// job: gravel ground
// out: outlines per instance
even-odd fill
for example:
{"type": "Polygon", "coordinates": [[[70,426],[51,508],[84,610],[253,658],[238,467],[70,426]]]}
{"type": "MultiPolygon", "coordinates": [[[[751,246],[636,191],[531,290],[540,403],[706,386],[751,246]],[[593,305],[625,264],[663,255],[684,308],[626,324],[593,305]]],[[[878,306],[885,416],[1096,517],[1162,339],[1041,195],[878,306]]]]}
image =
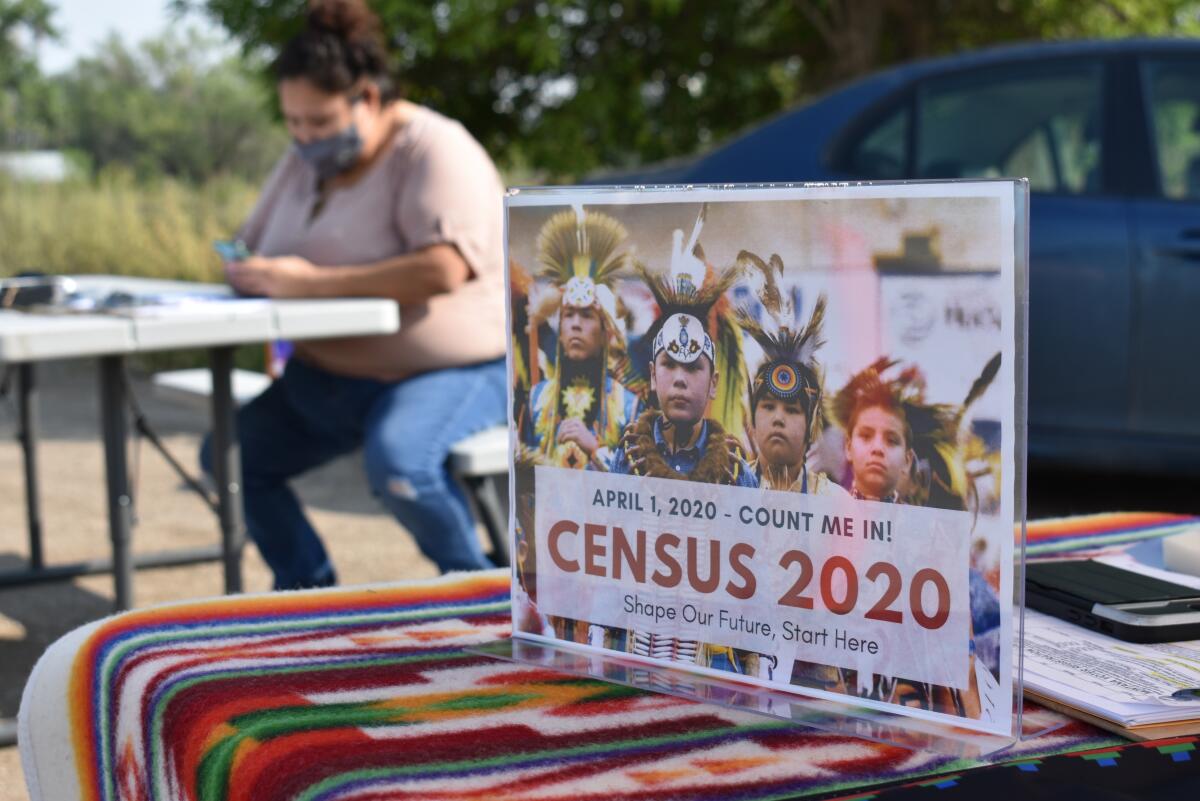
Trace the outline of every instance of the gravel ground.
{"type": "MultiPolygon", "coordinates": [[[[40,446],[38,451],[46,562],[52,563],[110,556],[106,521],[103,454],[99,441],[96,367],[90,361],[46,364],[39,371],[40,446]]],[[[305,476],[296,486],[318,530],[322,531],[344,584],[352,584],[435,576],[437,571],[406,534],[368,494],[358,459],[351,456],[305,476]]],[[[0,590],[0,718],[15,718],[26,677],[43,650],[66,631],[110,612],[113,597],[111,576],[96,575],[69,582],[48,583],[0,590]]],[[[159,454],[144,442],[130,446],[130,461],[136,492],[135,550],[140,552],[211,544],[220,540],[215,517],[184,487],[159,454]]],[[[20,449],[15,440],[17,414],[10,397],[0,402],[0,510],[0,571],[21,567],[28,552],[20,449]]],[[[132,376],[133,392],[147,417],[178,461],[191,469],[208,419],[203,407],[181,407],[156,398],[146,377],[132,376]]],[[[140,571],[134,579],[135,606],[216,595],[222,591],[222,569],[217,563],[188,567],[140,571]]],[[[0,748],[0,801],[25,801],[27,797],[16,747],[0,748]]],[[[250,592],[270,589],[270,574],[251,546],[244,562],[244,585],[250,592]]]]}

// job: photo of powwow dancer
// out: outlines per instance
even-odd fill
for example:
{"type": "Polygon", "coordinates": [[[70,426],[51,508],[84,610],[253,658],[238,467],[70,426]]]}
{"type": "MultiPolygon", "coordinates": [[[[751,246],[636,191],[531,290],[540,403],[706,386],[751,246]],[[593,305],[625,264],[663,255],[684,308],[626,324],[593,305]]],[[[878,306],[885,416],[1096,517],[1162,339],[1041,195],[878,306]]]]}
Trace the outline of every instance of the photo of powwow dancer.
{"type": "MultiPolygon", "coordinates": [[[[760,273],[763,283],[757,294],[764,319],[758,321],[747,311],[739,309],[738,324],[760,347],[764,355],[750,382],[750,439],[756,455],[752,465],[762,488],[818,495],[848,497],[847,491],[824,473],[808,467],[809,451],[825,422],[824,375],[815,353],[824,344],[822,333],[826,307],[826,296],[820,295],[806,324],[797,317],[792,299],[779,291],[778,283],[785,266],[776,253],[766,262],[754,254],[743,250],[738,259],[760,273]]],[[[794,668],[775,679],[796,681],[799,676],[805,686],[836,690],[841,678],[837,668],[820,664],[796,662],[794,668]]]]}
{"type": "MultiPolygon", "coordinates": [[[[614,377],[614,365],[624,358],[624,339],[611,282],[629,267],[626,249],[627,229],[611,216],[577,207],[554,214],[541,228],[537,242],[537,266],[525,316],[532,343],[528,352],[538,356],[536,332],[543,322],[554,317],[558,325],[553,358],[547,365],[547,375],[531,387],[519,427],[523,446],[530,452],[523,456],[540,464],[573,469],[605,469],[625,427],[641,412],[642,400],[614,377]]],[[[589,625],[584,622],[554,616],[547,618],[557,638],[579,643],[589,643],[589,625]]]]}
{"type": "Polygon", "coordinates": [[[782,275],[784,267],[779,255],[773,254],[768,263],[749,251],[741,251],[738,261],[750,265],[763,275],[763,288],[758,292],[764,320],[759,321],[746,311],[739,310],[738,324],[763,350],[763,357],[750,382],[748,434],[755,456],[752,466],[760,486],[769,489],[820,495],[847,497],[846,491],[826,474],[809,468],[808,455],[825,422],[823,372],[815,353],[824,343],[822,332],[826,308],[826,296],[819,296],[806,325],[797,319],[792,299],[780,293],[776,273],[782,275]]]}
{"type": "MultiPolygon", "coordinates": [[[[698,239],[706,211],[702,208],[691,236],[685,244],[681,231],[676,231],[670,266],[665,274],[655,274],[639,263],[639,272],[654,294],[659,313],[646,335],[652,343],[650,365],[651,406],[628,427],[610,466],[614,473],[666,478],[754,488],[758,483],[737,438],[705,413],[717,396],[721,378],[718,365],[724,363],[731,372],[741,372],[740,331],[731,330],[738,347],[722,361],[708,324],[715,306],[740,273],[736,267],[719,272],[704,262],[698,239]]],[[[647,632],[605,628],[603,647],[643,656],[757,676],[761,666],[759,654],[735,648],[647,632]]]]}
{"type": "Polygon", "coordinates": [[[556,213],[542,228],[538,237],[537,297],[531,296],[528,318],[530,331],[535,331],[546,317],[558,317],[556,351],[545,378],[531,388],[521,435],[524,443],[544,456],[544,464],[579,469],[591,466],[605,468],[626,427],[641,412],[641,399],[614,376],[614,364],[624,357],[624,336],[611,283],[629,265],[625,228],[611,216],[578,208],[556,213]]]}
{"type": "MultiPolygon", "coordinates": [[[[970,437],[963,424],[970,406],[987,390],[998,372],[1001,357],[997,353],[986,365],[961,404],[935,404],[925,401],[923,376],[916,366],[906,367],[890,378],[885,375],[898,364],[884,356],[851,378],[832,400],[833,417],[845,432],[845,451],[852,472],[851,494],[859,499],[966,511],[972,480],[964,466],[965,441],[970,437]]],[[[999,674],[998,658],[981,654],[975,644],[981,639],[990,638],[1001,622],[997,593],[977,570],[969,570],[971,618],[969,688],[965,690],[881,675],[867,676],[852,670],[796,661],[792,675],[792,684],[977,719],[980,714],[980,699],[974,667],[976,659],[983,658],[985,666],[997,678],[999,674]]]]}
{"type": "MultiPolygon", "coordinates": [[[[626,430],[609,466],[612,472],[755,488],[758,482],[742,451],[739,431],[729,431],[707,412],[724,388],[744,383],[735,379],[744,372],[739,330],[732,326],[731,336],[719,337],[733,352],[720,353],[708,323],[714,307],[740,274],[736,267],[719,272],[702,261],[697,239],[706,211],[702,209],[689,244],[673,252],[667,274],[655,273],[638,263],[638,271],[655,296],[659,314],[645,336],[652,342],[649,365],[651,405],[626,430]],[[722,382],[721,365],[732,374],[722,382]]],[[[677,247],[683,232],[676,231],[677,247]]],[[[740,419],[741,401],[736,399],[740,419]]]]}
{"type": "Polygon", "coordinates": [[[999,352],[988,361],[960,404],[930,403],[925,400],[925,379],[919,367],[912,365],[898,371],[892,379],[885,376],[899,364],[885,355],[852,377],[833,399],[833,416],[845,434],[845,455],[851,470],[851,493],[855,498],[964,511],[973,493],[972,480],[965,467],[964,453],[970,434],[963,428],[968,410],[992,383],[1000,367],[999,352]]]}

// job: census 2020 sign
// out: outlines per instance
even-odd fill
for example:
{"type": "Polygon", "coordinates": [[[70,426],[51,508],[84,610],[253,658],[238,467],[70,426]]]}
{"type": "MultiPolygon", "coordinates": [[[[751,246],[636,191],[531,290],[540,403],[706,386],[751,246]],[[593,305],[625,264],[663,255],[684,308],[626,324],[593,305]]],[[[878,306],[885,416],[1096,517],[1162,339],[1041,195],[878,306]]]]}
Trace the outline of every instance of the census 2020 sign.
{"type": "Polygon", "coordinates": [[[519,190],[506,199],[511,348],[513,636],[871,707],[1007,735],[1012,725],[1012,598],[1018,391],[1016,243],[1024,185],[1010,180],[921,184],[669,190],[519,190]],[[988,324],[963,337],[942,304],[930,304],[919,348],[893,334],[913,327],[911,304],[894,302],[897,290],[914,287],[929,297],[965,297],[989,311],[988,324]]]}
{"type": "Polygon", "coordinates": [[[967,689],[969,630],[968,566],[969,533],[960,514],[900,506],[646,478],[593,474],[582,486],[577,474],[543,467],[536,473],[537,519],[538,606],[545,614],[584,620],[600,626],[731,647],[765,656],[751,676],[789,685],[793,662],[798,661],[967,689]]]}

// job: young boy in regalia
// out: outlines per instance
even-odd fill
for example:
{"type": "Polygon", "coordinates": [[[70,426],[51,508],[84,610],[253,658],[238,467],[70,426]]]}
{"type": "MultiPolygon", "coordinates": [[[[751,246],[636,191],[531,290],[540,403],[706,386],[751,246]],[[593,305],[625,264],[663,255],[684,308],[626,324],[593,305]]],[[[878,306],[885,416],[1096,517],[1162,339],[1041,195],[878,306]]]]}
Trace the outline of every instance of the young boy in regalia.
{"type": "Polygon", "coordinates": [[[799,326],[790,301],[784,301],[776,285],[774,272],[782,273],[783,265],[777,256],[772,256],[770,265],[744,250],[739,258],[754,264],[763,272],[766,282],[759,294],[763,313],[761,322],[744,310],[739,311],[738,322],[764,352],[750,385],[750,438],[757,456],[752,464],[760,486],[770,489],[822,495],[846,495],[846,491],[823,473],[810,470],[807,463],[808,453],[824,422],[822,369],[814,354],[824,344],[821,333],[826,307],[825,295],[818,297],[808,324],[799,326]]]}
{"type": "MultiPolygon", "coordinates": [[[[551,284],[551,302],[558,307],[558,331],[553,375],[534,385],[529,394],[528,419],[522,429],[524,443],[542,454],[545,464],[580,469],[591,466],[603,469],[627,424],[636,417],[641,407],[640,398],[613,376],[611,361],[624,349],[611,282],[628,265],[628,254],[621,249],[628,233],[616,219],[600,213],[578,209],[557,213],[543,226],[538,239],[538,278],[551,284]]],[[[538,323],[535,313],[530,326],[538,323]]]]}
{"type": "MultiPolygon", "coordinates": [[[[758,483],[737,442],[716,420],[706,416],[706,411],[718,392],[718,353],[705,323],[711,310],[737,276],[735,269],[710,277],[700,259],[677,258],[671,271],[665,276],[652,274],[639,264],[643,278],[651,288],[659,307],[659,317],[647,333],[653,343],[649,368],[651,388],[657,407],[647,409],[628,427],[611,462],[612,473],[676,479],[753,488],[758,483]]],[[[688,663],[748,675],[760,675],[760,655],[750,651],[645,631],[605,628],[602,646],[651,658],[688,663]]]]}
{"type": "MultiPolygon", "coordinates": [[[[628,233],[616,219],[604,214],[577,208],[553,215],[539,232],[537,280],[549,285],[530,314],[530,331],[536,330],[548,306],[557,308],[558,329],[552,375],[532,386],[521,431],[527,457],[541,464],[574,469],[607,469],[607,461],[624,428],[641,410],[640,398],[621,384],[612,374],[612,361],[623,351],[622,332],[618,323],[616,299],[610,284],[628,264],[628,254],[622,249],[628,233]]],[[[547,616],[557,638],[581,643],[589,640],[589,623],[568,618],[547,616]]]]}
{"type": "MultiPolygon", "coordinates": [[[[735,268],[709,277],[707,265],[692,254],[676,254],[667,275],[654,274],[639,264],[639,271],[655,297],[660,314],[646,335],[652,343],[649,367],[651,392],[658,406],[646,410],[628,427],[610,464],[612,472],[756,488],[757,480],[745,460],[735,432],[728,432],[715,418],[705,416],[711,402],[718,397],[720,362],[741,373],[740,346],[735,354],[726,353],[721,361],[707,322],[713,308],[740,273],[735,268]]],[[[704,218],[703,210],[696,224],[698,230],[704,218]]]]}

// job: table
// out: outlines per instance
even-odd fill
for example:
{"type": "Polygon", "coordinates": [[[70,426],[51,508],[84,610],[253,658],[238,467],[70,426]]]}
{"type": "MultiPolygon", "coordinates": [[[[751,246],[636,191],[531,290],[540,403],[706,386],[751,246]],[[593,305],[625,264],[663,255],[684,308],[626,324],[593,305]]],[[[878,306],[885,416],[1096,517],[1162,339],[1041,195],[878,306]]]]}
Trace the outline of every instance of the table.
{"type": "MultiPolygon", "coordinates": [[[[26,686],[19,719],[22,762],[33,801],[132,799],[375,801],[386,799],[691,799],[776,799],[806,797],[908,798],[921,793],[979,798],[980,788],[1007,788],[1009,798],[1031,797],[1029,782],[1047,798],[1063,773],[1071,773],[1078,798],[1123,790],[1122,798],[1151,798],[1200,786],[1200,755],[1195,737],[1134,744],[1030,704],[1025,712],[1053,731],[982,760],[954,758],[800,728],[776,719],[569,675],[540,667],[491,660],[468,649],[510,632],[509,571],[497,570],[394,585],[229,597],[134,611],[77,629],[46,650],[26,686]]],[[[1100,516],[1031,526],[1031,540],[1047,545],[1073,526],[1085,546],[1135,541],[1178,529],[1181,517],[1144,515],[1139,518],[1100,516]]]]}
{"type": "Polygon", "coordinates": [[[119,314],[32,314],[0,309],[0,364],[16,365],[20,436],[23,449],[29,541],[29,569],[0,573],[0,587],[36,581],[57,580],[94,572],[113,572],[116,609],[128,609],[132,603],[132,575],[135,566],[185,564],[220,557],[224,564],[224,583],[227,593],[241,592],[241,553],[244,540],[235,413],[231,384],[234,349],[240,345],[281,339],[294,340],[391,333],[399,329],[398,304],[386,299],[280,300],[235,298],[227,286],[112,276],[81,276],[74,278],[81,292],[94,295],[116,291],[139,297],[194,298],[189,302],[132,308],[119,314]],[[131,354],[182,348],[207,348],[212,377],[212,442],[221,542],[219,549],[196,549],[133,558],[131,547],[132,500],[126,458],[128,431],[124,361],[131,354]],[[36,364],[43,360],[90,357],[98,359],[101,426],[105,457],[108,514],[113,560],[46,566],[43,555],[36,452],[37,431],[36,364]]]}

